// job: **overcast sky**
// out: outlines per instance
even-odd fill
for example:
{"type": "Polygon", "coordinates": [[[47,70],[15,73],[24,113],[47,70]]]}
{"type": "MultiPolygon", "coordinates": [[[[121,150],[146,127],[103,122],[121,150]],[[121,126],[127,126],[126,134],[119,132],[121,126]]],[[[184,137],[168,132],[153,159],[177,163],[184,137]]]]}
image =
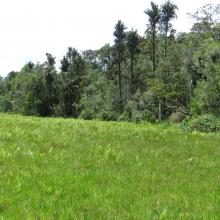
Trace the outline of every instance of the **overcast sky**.
{"type": "MultiPolygon", "coordinates": [[[[98,49],[106,43],[113,43],[113,34],[115,22],[120,19],[124,22],[129,29],[133,27],[139,31],[139,34],[143,35],[146,28],[147,18],[143,11],[150,5],[150,0],[0,0],[0,75],[4,76],[12,70],[19,70],[26,62],[31,61],[36,62],[38,61],[43,62],[45,59],[45,53],[48,52],[52,54],[56,57],[58,62],[65,53],[69,46],[74,47],[80,51],[87,49],[98,49]]],[[[208,3],[217,4],[220,0],[174,0],[172,1],[179,6],[178,19],[173,26],[179,31],[188,31],[191,25],[190,20],[187,16],[187,12],[193,12],[199,7],[208,3]]],[[[165,2],[161,0],[154,0],[158,5],[165,2]]]]}

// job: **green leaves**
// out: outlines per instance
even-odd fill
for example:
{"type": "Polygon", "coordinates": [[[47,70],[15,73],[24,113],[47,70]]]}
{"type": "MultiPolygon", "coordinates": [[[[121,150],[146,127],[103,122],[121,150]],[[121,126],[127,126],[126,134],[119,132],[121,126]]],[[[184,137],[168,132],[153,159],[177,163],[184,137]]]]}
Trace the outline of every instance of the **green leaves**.
{"type": "Polygon", "coordinates": [[[155,28],[157,23],[159,22],[161,18],[160,9],[158,5],[153,2],[151,2],[151,9],[149,9],[145,10],[145,14],[149,16],[149,21],[152,27],[155,28]]]}

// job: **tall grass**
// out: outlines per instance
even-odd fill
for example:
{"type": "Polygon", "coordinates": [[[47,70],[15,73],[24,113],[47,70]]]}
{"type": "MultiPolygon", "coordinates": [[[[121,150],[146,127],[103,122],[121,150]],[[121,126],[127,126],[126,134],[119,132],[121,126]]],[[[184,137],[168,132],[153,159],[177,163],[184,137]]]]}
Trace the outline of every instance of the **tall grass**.
{"type": "Polygon", "coordinates": [[[220,219],[220,134],[187,133],[168,126],[147,124],[143,125],[137,125],[133,124],[75,120],[16,116],[0,114],[0,219],[118,219],[220,219]]]}

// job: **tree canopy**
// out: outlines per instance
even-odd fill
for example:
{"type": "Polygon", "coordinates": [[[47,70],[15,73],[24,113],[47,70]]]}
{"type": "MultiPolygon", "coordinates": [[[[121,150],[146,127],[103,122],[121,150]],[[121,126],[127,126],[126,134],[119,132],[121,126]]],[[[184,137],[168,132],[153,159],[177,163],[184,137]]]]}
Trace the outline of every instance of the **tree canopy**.
{"type": "Polygon", "coordinates": [[[80,52],[73,47],[69,47],[61,60],[56,60],[54,55],[46,53],[45,62],[39,63],[27,62],[19,72],[12,71],[4,78],[0,77],[0,112],[12,112],[27,115],[71,117],[89,119],[136,121],[134,122],[166,120],[174,114],[180,114],[185,116],[204,114],[213,114],[220,117],[220,25],[219,15],[220,5],[206,5],[200,8],[196,12],[191,14],[194,20],[191,31],[187,33],[178,33],[173,28],[172,23],[177,17],[178,6],[169,0],[160,6],[152,1],[150,7],[145,10],[147,30],[144,36],[140,36],[135,29],[128,30],[121,19],[116,23],[113,33],[114,45],[107,44],[97,50],[88,50],[80,52]],[[59,69],[55,68],[58,62],[59,69]]]}

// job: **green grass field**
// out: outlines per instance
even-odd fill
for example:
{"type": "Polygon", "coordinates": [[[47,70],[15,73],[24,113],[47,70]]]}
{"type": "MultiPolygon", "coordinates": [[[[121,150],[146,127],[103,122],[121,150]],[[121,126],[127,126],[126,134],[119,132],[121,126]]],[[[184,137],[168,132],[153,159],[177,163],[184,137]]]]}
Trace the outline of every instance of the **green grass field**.
{"type": "Polygon", "coordinates": [[[138,125],[126,123],[119,123],[47,118],[27,117],[0,114],[0,219],[108,219],[170,219],[215,219],[220,220],[220,134],[213,134],[187,133],[167,125],[138,125]]]}

